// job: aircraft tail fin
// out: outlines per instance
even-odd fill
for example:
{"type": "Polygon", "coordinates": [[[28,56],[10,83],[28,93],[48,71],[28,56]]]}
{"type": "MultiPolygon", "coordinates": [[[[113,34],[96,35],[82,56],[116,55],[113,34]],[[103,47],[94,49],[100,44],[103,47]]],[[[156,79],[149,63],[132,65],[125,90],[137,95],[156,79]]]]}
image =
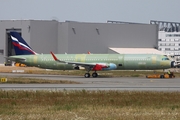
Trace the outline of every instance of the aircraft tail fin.
{"type": "Polygon", "coordinates": [[[16,55],[32,55],[35,54],[33,55],[38,54],[36,52],[32,50],[32,49],[25,41],[20,35],[19,33],[12,31],[11,33],[10,31],[10,36],[12,40],[12,43],[14,47],[16,55]]]}

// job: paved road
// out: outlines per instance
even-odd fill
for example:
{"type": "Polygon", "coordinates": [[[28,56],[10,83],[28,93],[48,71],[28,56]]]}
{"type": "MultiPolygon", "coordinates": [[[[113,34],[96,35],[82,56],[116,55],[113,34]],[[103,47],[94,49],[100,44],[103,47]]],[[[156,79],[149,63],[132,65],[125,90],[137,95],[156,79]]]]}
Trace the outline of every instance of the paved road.
{"type": "Polygon", "coordinates": [[[180,91],[180,80],[179,78],[171,79],[148,79],[144,78],[128,77],[125,78],[121,77],[111,78],[107,77],[101,78],[85,78],[82,76],[78,76],[58,75],[52,75],[32,74],[20,74],[4,73],[0,73],[1,76],[8,76],[19,77],[38,78],[44,79],[59,80],[68,80],[80,82],[83,84],[0,84],[0,89],[11,90],[65,90],[63,89],[70,90],[83,90],[81,89],[90,90],[142,90],[161,91],[180,91]]]}

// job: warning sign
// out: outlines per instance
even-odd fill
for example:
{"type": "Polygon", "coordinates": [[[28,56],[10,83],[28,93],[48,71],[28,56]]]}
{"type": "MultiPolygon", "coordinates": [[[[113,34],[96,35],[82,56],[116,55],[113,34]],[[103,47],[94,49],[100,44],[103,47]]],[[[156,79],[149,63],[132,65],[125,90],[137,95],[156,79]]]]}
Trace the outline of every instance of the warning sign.
{"type": "Polygon", "coordinates": [[[7,82],[7,78],[1,78],[1,82],[7,82]]]}

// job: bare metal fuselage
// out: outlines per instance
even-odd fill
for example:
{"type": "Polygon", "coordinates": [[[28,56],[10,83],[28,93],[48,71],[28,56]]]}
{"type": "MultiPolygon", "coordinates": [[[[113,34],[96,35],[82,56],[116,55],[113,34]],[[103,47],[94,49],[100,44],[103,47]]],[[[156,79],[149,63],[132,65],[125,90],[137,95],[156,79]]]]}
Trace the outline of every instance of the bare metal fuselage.
{"type": "MultiPolygon", "coordinates": [[[[116,70],[145,70],[164,69],[171,68],[171,61],[166,57],[162,55],[146,54],[57,54],[58,59],[62,60],[63,61],[80,62],[85,63],[99,63],[108,64],[112,63],[116,65],[117,66],[116,70]]],[[[46,69],[65,70],[70,70],[74,69],[75,66],[71,64],[61,63],[55,62],[51,54],[42,54],[38,55],[27,55],[11,56],[11,58],[21,58],[26,59],[17,61],[25,64],[28,66],[33,66],[46,69]]]]}

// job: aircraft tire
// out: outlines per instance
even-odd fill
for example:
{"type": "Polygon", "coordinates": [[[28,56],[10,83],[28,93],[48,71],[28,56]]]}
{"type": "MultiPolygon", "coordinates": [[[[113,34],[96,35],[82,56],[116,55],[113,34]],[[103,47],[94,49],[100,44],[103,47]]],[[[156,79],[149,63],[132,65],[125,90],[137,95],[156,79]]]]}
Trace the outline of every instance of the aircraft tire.
{"type": "Polygon", "coordinates": [[[160,78],[164,78],[164,75],[161,75],[160,78]]]}
{"type": "Polygon", "coordinates": [[[90,73],[85,73],[84,77],[87,78],[91,77],[90,76],[90,73]]]}
{"type": "Polygon", "coordinates": [[[96,78],[98,75],[95,71],[92,75],[93,78],[96,78]]]}

